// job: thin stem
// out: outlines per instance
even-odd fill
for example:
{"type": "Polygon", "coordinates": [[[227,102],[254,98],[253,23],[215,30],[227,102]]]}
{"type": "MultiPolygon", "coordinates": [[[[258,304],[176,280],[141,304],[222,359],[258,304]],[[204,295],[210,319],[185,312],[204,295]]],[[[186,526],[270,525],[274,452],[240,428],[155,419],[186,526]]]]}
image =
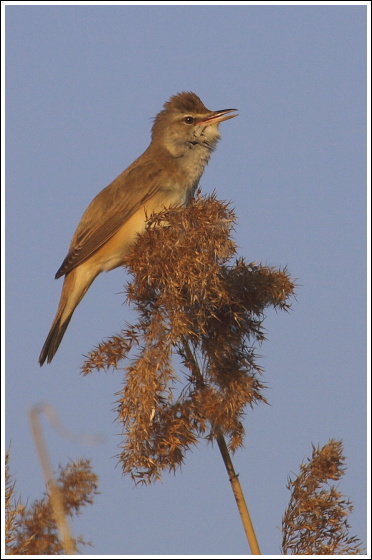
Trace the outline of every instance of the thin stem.
{"type": "Polygon", "coordinates": [[[185,337],[182,338],[182,343],[185,354],[189,362],[188,365],[194,376],[196,381],[201,387],[205,387],[205,382],[198,363],[190,347],[189,343],[185,337]]]}
{"type": "Polygon", "coordinates": [[[30,409],[29,414],[32,431],[36,447],[46,483],[54,518],[59,531],[63,548],[67,555],[76,555],[77,553],[65,513],[63,502],[60,490],[54,479],[47,452],[43,437],[38,415],[44,410],[45,406],[41,405],[36,405],[30,409]]]}
{"type": "Polygon", "coordinates": [[[243,493],[238,476],[236,475],[226,443],[222,432],[221,432],[215,436],[228,473],[230,482],[235,498],[242,521],[243,525],[251,551],[252,555],[259,555],[261,554],[253,526],[243,493]]]}
{"type": "MultiPolygon", "coordinates": [[[[253,526],[240,483],[239,479],[235,472],[233,465],[224,437],[222,431],[217,431],[216,438],[222,457],[228,473],[229,478],[244,528],[252,555],[259,555],[261,554],[253,526]]],[[[192,372],[199,383],[205,383],[198,364],[190,348],[188,341],[183,337],[183,348],[189,362],[189,366],[192,372]]]]}

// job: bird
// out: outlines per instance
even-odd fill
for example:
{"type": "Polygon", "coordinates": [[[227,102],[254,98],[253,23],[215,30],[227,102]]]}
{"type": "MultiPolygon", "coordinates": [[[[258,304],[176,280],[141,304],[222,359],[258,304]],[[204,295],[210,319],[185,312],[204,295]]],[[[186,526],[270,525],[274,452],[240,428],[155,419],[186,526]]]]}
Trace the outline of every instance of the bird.
{"type": "Polygon", "coordinates": [[[50,363],[55,355],[75,310],[98,274],[125,265],[125,257],[137,235],[145,230],[147,217],[170,207],[186,207],[193,197],[200,179],[220,136],[218,127],[219,123],[237,116],[237,109],[209,110],[194,92],[185,91],[172,96],[155,118],[152,127],[150,144],[143,154],[139,157],[93,199],[83,214],[71,241],[68,253],[57,272],[55,278],[65,277],[55,317],[39,357],[39,364],[50,363]]]}

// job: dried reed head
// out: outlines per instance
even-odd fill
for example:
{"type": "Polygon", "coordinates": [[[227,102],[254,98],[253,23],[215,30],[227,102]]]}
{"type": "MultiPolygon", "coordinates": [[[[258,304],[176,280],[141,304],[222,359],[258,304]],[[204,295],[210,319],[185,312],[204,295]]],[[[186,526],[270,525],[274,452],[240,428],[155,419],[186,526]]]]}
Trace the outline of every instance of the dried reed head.
{"type": "Polygon", "coordinates": [[[212,196],[198,197],[188,208],[169,209],[150,217],[144,234],[139,236],[125,263],[133,278],[127,286],[127,299],[138,312],[138,322],[91,352],[83,367],[84,374],[99,368],[115,367],[135,349],[135,355],[125,368],[126,378],[119,402],[118,415],[126,437],[120,457],[124,472],[129,472],[137,479],[147,482],[159,477],[163,468],[174,470],[183,460],[184,452],[203,435],[213,439],[217,429],[230,436],[230,448],[235,449],[244,442],[242,420],[246,406],[266,401],[262,391],[264,387],[258,378],[260,369],[255,360],[253,343],[264,339],[262,323],[264,309],[269,306],[288,310],[288,299],[293,293],[294,285],[285,270],[278,270],[236,259],[236,245],[231,237],[236,216],[230,206],[212,196]],[[185,383],[179,388],[173,360],[176,355],[181,360],[185,383]]]}

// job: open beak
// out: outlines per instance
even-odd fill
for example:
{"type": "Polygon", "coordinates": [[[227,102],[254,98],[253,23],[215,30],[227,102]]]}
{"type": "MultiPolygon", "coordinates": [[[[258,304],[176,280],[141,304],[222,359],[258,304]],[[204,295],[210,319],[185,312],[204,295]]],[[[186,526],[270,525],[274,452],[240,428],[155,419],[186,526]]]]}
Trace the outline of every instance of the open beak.
{"type": "Polygon", "coordinates": [[[228,120],[237,116],[239,116],[237,114],[231,115],[227,115],[227,113],[230,113],[234,111],[237,111],[237,109],[227,109],[223,110],[213,112],[209,117],[208,117],[198,122],[201,123],[206,123],[210,124],[219,123],[228,120]]]}

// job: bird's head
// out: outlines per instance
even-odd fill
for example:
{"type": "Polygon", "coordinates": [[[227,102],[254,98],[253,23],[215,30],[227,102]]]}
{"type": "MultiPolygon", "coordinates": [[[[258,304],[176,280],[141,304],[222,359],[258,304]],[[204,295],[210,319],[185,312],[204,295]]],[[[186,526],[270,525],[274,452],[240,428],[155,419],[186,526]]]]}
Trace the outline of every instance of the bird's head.
{"type": "Polygon", "coordinates": [[[219,123],[237,116],[236,114],[229,114],[237,109],[227,109],[216,111],[212,111],[206,108],[198,96],[191,92],[182,92],[172,97],[169,101],[164,104],[164,108],[155,118],[152,130],[152,141],[162,145],[173,157],[181,157],[193,149],[199,147],[212,151],[215,148],[220,136],[218,128],[219,123]]]}

